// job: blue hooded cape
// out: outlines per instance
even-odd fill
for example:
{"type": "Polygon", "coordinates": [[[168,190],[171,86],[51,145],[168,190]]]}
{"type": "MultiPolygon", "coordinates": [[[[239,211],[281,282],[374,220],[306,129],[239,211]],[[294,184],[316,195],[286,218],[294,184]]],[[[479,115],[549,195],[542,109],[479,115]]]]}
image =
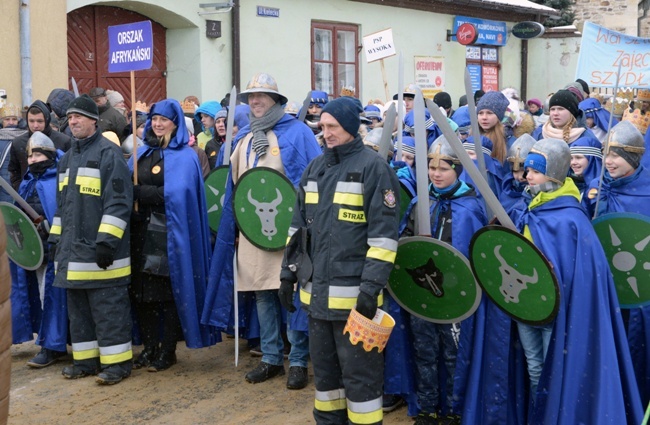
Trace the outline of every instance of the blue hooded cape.
{"type": "MultiPolygon", "coordinates": [[[[499,161],[483,151],[485,162],[489,185],[496,197],[499,197],[503,183],[502,183],[504,176],[508,174],[509,170],[503,167],[499,161]]],[[[468,172],[465,169],[458,178],[475,187],[476,186],[468,172]]],[[[491,140],[485,136],[481,136],[481,142],[482,146],[491,150],[493,145],[491,140]]],[[[475,144],[473,136],[469,136],[464,143],[475,144]]],[[[483,197],[478,189],[476,189],[478,198],[484,202],[483,197]]],[[[473,160],[474,163],[478,170],[478,164],[477,160],[473,160]]]]}
{"type": "MultiPolygon", "coordinates": [[[[634,174],[614,181],[606,170],[599,203],[599,216],[607,213],[624,212],[633,213],[650,216],[650,171],[641,164],[634,174]]],[[[628,326],[628,339],[642,402],[645,407],[650,401],[650,306],[630,309],[630,314],[628,326]]],[[[591,183],[587,192],[583,197],[582,202],[589,212],[589,217],[593,217],[596,199],[590,199],[588,194],[597,192],[598,179],[594,179],[591,183]]]]}
{"type": "MultiPolygon", "coordinates": [[[[38,283],[35,271],[28,271],[19,267],[14,263],[10,261],[12,276],[12,290],[11,294],[12,312],[12,331],[14,344],[32,340],[34,331],[38,333],[36,344],[48,349],[65,352],[68,336],[67,298],[65,289],[53,287],[54,275],[54,263],[48,261],[47,247],[45,247],[44,262],[48,264],[46,270],[43,305],[42,309],[38,288],[38,283]]],[[[25,200],[28,196],[35,187],[46,218],[51,225],[56,209],[57,180],[57,170],[55,164],[37,179],[28,171],[19,188],[19,193],[25,200]]],[[[57,161],[64,153],[57,151],[57,161]]]]}
{"type": "MultiPolygon", "coordinates": [[[[198,348],[214,345],[221,337],[213,328],[200,323],[200,317],[204,304],[210,260],[210,237],[202,173],[196,153],[187,146],[189,136],[180,104],[176,100],[168,99],[153,104],[144,128],[147,135],[151,127],[151,118],[155,115],[162,115],[172,120],[177,127],[176,134],[165,149],[161,150],[160,155],[169,166],[164,167],[164,193],[168,240],[167,245],[171,284],[187,347],[198,348]]],[[[138,149],[138,159],[150,155],[156,148],[146,145],[138,149]]],[[[129,162],[129,168],[133,171],[133,158],[129,162]]]]}
{"type": "MultiPolygon", "coordinates": [[[[591,181],[600,177],[603,161],[602,157],[596,156],[584,152],[589,152],[590,149],[597,149],[599,152],[602,148],[602,144],[595,138],[581,137],[569,145],[572,155],[577,154],[584,155],[588,161],[588,165],[583,172],[581,181],[576,183],[581,193],[583,193],[591,181]]],[[[574,174],[573,171],[569,169],[569,173],[573,178],[574,174]]]]}
{"type": "MultiPolygon", "coordinates": [[[[211,325],[222,331],[227,331],[232,328],[234,284],[233,262],[235,251],[236,226],[232,204],[234,186],[231,173],[229,173],[223,207],[222,215],[210,267],[210,272],[205,304],[201,318],[202,323],[211,325]]],[[[321,154],[321,150],[311,130],[305,124],[300,122],[290,115],[285,114],[272,129],[277,138],[282,161],[286,176],[295,186],[299,184],[302,173],[312,159],[321,154]]],[[[305,312],[298,312],[291,315],[291,326],[293,330],[307,331],[307,320],[305,312]]],[[[250,132],[249,125],[240,129],[233,142],[232,148],[250,132]]],[[[245,322],[247,316],[242,314],[240,302],[239,323],[240,328],[247,328],[252,325],[245,322]]],[[[296,293],[293,305],[301,306],[295,302],[298,298],[296,293]]],[[[219,158],[223,159],[223,146],[219,158]]],[[[249,155],[255,154],[249,147],[249,155]]]]}
{"type": "Polygon", "coordinates": [[[534,242],[553,266],[560,290],[560,309],[554,321],[552,334],[540,379],[534,408],[528,418],[531,425],[555,424],[562,425],[587,424],[639,424],[644,416],[612,276],[602,247],[584,210],[574,196],[559,196],[523,213],[515,223],[521,232],[527,225],[534,242]]]}
{"type": "MultiPolygon", "coordinates": [[[[610,112],[604,108],[602,106],[598,100],[594,98],[588,98],[579,103],[578,107],[583,111],[585,118],[592,118],[594,121],[594,125],[606,132],[608,131],[610,112]]],[[[612,119],[612,127],[618,124],[618,120],[615,118],[612,119]]]]}

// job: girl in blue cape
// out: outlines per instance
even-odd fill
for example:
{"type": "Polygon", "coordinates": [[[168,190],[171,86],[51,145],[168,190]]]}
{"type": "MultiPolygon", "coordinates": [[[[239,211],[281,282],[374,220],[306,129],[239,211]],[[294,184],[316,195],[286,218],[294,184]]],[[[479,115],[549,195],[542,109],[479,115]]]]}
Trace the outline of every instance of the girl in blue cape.
{"type": "MultiPolygon", "coordinates": [[[[488,180],[487,181],[495,196],[499,197],[503,183],[504,176],[508,171],[508,167],[504,167],[500,161],[494,157],[493,146],[492,141],[485,136],[481,136],[482,152],[485,162],[488,180]]],[[[475,140],[473,136],[469,136],[463,143],[465,149],[478,168],[476,153],[475,140]]],[[[474,186],[474,182],[468,172],[464,170],[460,178],[469,184],[474,186]]],[[[484,202],[483,197],[477,189],[478,198],[484,202]]]]}
{"type": "Polygon", "coordinates": [[[573,93],[568,90],[559,90],[549,99],[549,120],[543,125],[536,128],[532,135],[536,140],[540,140],[544,138],[551,138],[563,140],[570,145],[581,138],[590,138],[597,139],[595,135],[587,128],[583,118],[583,113],[578,107],[578,101],[573,93]]]}
{"type": "Polygon", "coordinates": [[[40,368],[48,366],[67,354],[68,326],[66,290],[52,286],[54,279],[54,263],[49,258],[47,239],[49,234],[47,223],[52,227],[56,206],[57,184],[57,162],[64,153],[57,151],[51,139],[41,132],[34,132],[28,141],[27,148],[28,171],[20,185],[18,192],[33,209],[43,217],[44,221],[37,225],[37,230],[43,242],[44,256],[42,265],[36,271],[29,271],[10,263],[12,272],[12,285],[11,298],[13,344],[32,340],[34,331],[38,333],[36,344],[42,347],[39,353],[26,364],[31,367],[40,368]]]}
{"type": "MultiPolygon", "coordinates": [[[[210,256],[210,238],[202,174],[197,155],[188,145],[189,136],[180,104],[176,100],[167,99],[152,105],[145,128],[145,146],[138,149],[138,185],[134,186],[134,198],[139,208],[133,213],[131,238],[132,278],[131,293],[141,331],[144,349],[134,363],[134,368],[146,367],[153,372],[164,370],[176,363],[176,342],[183,338],[189,348],[200,348],[215,344],[220,337],[212,327],[199,323],[205,297],[210,256]],[[158,250],[154,255],[148,246],[156,241],[158,250]],[[158,224],[160,232],[153,232],[153,224],[158,219],[158,224]],[[158,267],[151,267],[153,260],[159,261],[158,267]]],[[[133,157],[128,165],[133,171],[133,157]]]]}
{"type": "MultiPolygon", "coordinates": [[[[590,218],[609,213],[634,213],[646,216],[650,215],[650,171],[641,164],[641,158],[645,151],[643,136],[630,121],[623,121],[613,128],[609,146],[606,146],[605,169],[601,191],[598,195],[598,178],[592,180],[582,201],[583,206],[587,209],[590,218]],[[598,212],[596,215],[596,204],[598,200],[598,212]]],[[[650,400],[650,306],[623,310],[624,317],[629,314],[627,327],[629,344],[643,405],[647,405],[650,400]]]]}
{"type": "MultiPolygon", "coordinates": [[[[589,128],[596,138],[602,143],[606,142],[607,133],[609,128],[610,112],[603,108],[599,101],[594,98],[587,98],[578,104],[579,109],[583,112],[587,128],[589,128]]],[[[615,118],[612,119],[612,127],[618,124],[618,120],[615,118]]]]}
{"type": "Polygon", "coordinates": [[[571,167],[569,175],[574,181],[582,196],[587,187],[592,180],[599,178],[602,167],[602,145],[598,140],[584,137],[577,140],[569,145],[572,158],[570,163],[571,167]]]}
{"type": "MultiPolygon", "coordinates": [[[[430,146],[428,171],[429,179],[430,222],[431,228],[422,233],[415,228],[417,219],[414,207],[417,202],[417,197],[413,199],[400,227],[400,235],[409,236],[419,234],[430,234],[441,241],[449,243],[467,257],[471,236],[488,221],[482,204],[477,198],[475,189],[460,179],[463,169],[458,158],[445,138],[441,136],[430,146]]],[[[429,322],[411,314],[410,324],[415,366],[417,371],[416,390],[420,412],[415,421],[415,425],[438,424],[437,420],[444,414],[449,423],[459,423],[461,410],[457,410],[458,406],[454,406],[454,380],[458,369],[456,360],[461,350],[469,349],[468,345],[461,347],[458,338],[458,331],[462,336],[465,324],[438,324],[429,322]]]]}
{"type": "Polygon", "coordinates": [[[572,179],[566,177],[570,161],[569,147],[564,141],[556,139],[543,139],[534,145],[525,161],[530,192],[533,198],[527,208],[515,223],[519,231],[537,247],[552,265],[560,289],[560,305],[557,315],[549,325],[538,327],[518,323],[520,339],[525,352],[529,371],[532,408],[528,416],[528,423],[532,425],[541,424],[638,424],[642,419],[643,413],[612,276],[603,250],[589,219],[580,204],[580,195],[572,179]]]}

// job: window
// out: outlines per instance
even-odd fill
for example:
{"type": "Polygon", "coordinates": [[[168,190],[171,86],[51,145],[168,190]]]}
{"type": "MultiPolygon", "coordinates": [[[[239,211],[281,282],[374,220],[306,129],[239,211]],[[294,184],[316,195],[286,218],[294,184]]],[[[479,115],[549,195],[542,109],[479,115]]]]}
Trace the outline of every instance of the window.
{"type": "Polygon", "coordinates": [[[358,52],[358,26],[347,24],[312,23],[312,89],[326,91],[331,98],[338,97],[343,87],[352,87],[358,92],[358,75],[359,71],[358,52]]]}
{"type": "Polygon", "coordinates": [[[466,46],[466,62],[472,81],[472,90],[475,91],[481,89],[486,92],[499,90],[499,86],[498,82],[500,65],[498,59],[498,48],[489,46],[466,46]]]}

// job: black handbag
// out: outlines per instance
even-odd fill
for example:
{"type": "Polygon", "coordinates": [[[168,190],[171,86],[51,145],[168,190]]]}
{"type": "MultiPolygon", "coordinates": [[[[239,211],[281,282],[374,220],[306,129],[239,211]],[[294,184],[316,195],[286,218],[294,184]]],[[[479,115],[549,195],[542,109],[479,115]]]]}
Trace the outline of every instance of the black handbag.
{"type": "Polygon", "coordinates": [[[141,271],[146,274],[163,277],[169,277],[169,267],[167,251],[167,231],[166,218],[165,214],[153,212],[152,211],[145,236],[145,241],[142,252],[143,260],[141,271]]]}

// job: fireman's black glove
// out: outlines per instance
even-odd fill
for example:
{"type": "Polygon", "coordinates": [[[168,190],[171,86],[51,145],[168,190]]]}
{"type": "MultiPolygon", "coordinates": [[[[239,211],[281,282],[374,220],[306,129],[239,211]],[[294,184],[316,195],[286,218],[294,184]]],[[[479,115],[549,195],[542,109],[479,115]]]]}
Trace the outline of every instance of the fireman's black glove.
{"type": "Polygon", "coordinates": [[[293,304],[294,290],[294,283],[287,280],[281,280],[280,288],[278,294],[281,305],[290,313],[297,311],[293,304]]]}
{"type": "Polygon", "coordinates": [[[114,250],[107,245],[101,243],[96,246],[96,262],[99,267],[103,269],[107,269],[111,265],[113,264],[114,258],[114,250]]]}
{"type": "Polygon", "coordinates": [[[367,294],[364,292],[360,292],[358,296],[357,301],[356,309],[359,313],[368,318],[372,320],[376,313],[378,305],[377,304],[377,298],[367,294]]]}

